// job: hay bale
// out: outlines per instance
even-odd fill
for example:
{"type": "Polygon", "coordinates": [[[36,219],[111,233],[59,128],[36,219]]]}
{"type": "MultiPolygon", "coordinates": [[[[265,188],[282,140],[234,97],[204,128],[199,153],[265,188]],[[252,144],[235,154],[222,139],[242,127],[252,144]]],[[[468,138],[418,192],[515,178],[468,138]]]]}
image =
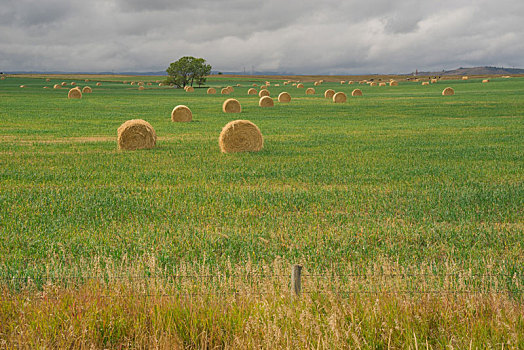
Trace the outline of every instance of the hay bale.
{"type": "Polygon", "coordinates": [[[264,89],[262,89],[261,91],[260,89],[258,96],[259,94],[259,98],[260,97],[270,96],[270,92],[268,90],[264,89]]]}
{"type": "Polygon", "coordinates": [[[375,82],[370,82],[369,85],[372,86],[377,86],[377,83],[375,82]]]}
{"type": "Polygon", "coordinates": [[[49,87],[48,86],[44,86],[43,89],[49,89],[49,87]]]}
{"type": "Polygon", "coordinates": [[[60,89],[63,87],[59,84],[56,84],[52,87],[55,89],[60,89]]]}
{"type": "Polygon", "coordinates": [[[152,84],[153,83],[149,82],[148,81],[147,86],[151,86],[152,84]]]}
{"type": "Polygon", "coordinates": [[[332,99],[334,94],[335,94],[335,91],[332,89],[326,89],[324,93],[324,97],[328,99],[332,99]]]}
{"type": "Polygon", "coordinates": [[[462,80],[468,80],[468,76],[464,76],[463,75],[462,80]]]}
{"type": "Polygon", "coordinates": [[[70,84],[71,86],[75,86],[76,84],[76,82],[71,82],[70,84]]]}
{"type": "Polygon", "coordinates": [[[274,106],[274,102],[272,98],[268,96],[264,96],[260,98],[259,102],[259,106],[262,107],[272,107],[274,106]]]}
{"type": "Polygon", "coordinates": [[[68,84],[66,82],[62,82],[61,85],[61,86],[65,86],[68,84]]]}
{"type": "Polygon", "coordinates": [[[79,88],[73,88],[69,90],[68,94],[68,98],[73,99],[78,99],[82,98],[82,93],[79,88]]]}
{"type": "Polygon", "coordinates": [[[192,86],[188,86],[186,89],[186,92],[190,93],[188,92],[194,92],[194,88],[192,86]]]}
{"type": "Polygon", "coordinates": [[[101,82],[97,82],[96,85],[96,86],[100,86],[103,84],[101,82]]]}
{"type": "Polygon", "coordinates": [[[354,89],[352,92],[352,96],[361,96],[363,95],[361,90],[359,89],[354,89]]]}
{"type": "Polygon", "coordinates": [[[393,80],[394,81],[390,81],[390,86],[398,86],[398,82],[393,80]]]}
{"type": "Polygon", "coordinates": [[[379,82],[379,87],[385,87],[386,85],[386,83],[385,82],[381,82],[380,84],[379,82]]]}
{"type": "Polygon", "coordinates": [[[339,82],[341,83],[339,84],[344,84],[347,82],[343,80],[339,82]]]}
{"type": "Polygon", "coordinates": [[[421,85],[429,85],[429,82],[422,82],[421,85]]]}
{"type": "Polygon", "coordinates": [[[447,96],[454,95],[454,89],[450,87],[446,87],[442,92],[442,96],[443,95],[447,96]]]}
{"type": "Polygon", "coordinates": [[[171,116],[171,120],[174,122],[190,122],[192,119],[192,113],[190,109],[187,106],[183,105],[177,105],[172,111],[171,116]]]}
{"type": "Polygon", "coordinates": [[[118,128],[117,133],[118,137],[117,138],[118,149],[123,150],[151,149],[155,146],[157,137],[154,128],[147,122],[141,119],[133,119],[125,122],[118,128]]]}
{"type": "Polygon", "coordinates": [[[138,82],[138,86],[143,86],[144,84],[144,82],[138,82]]]}
{"type": "Polygon", "coordinates": [[[315,93],[316,92],[314,88],[307,88],[305,92],[306,95],[314,95],[315,93]]]}
{"type": "MultiPolygon", "coordinates": [[[[47,77],[46,82],[50,82],[51,80],[52,79],[48,78],[47,77]]],[[[2,80],[6,78],[2,77],[2,80]]]]}
{"type": "Polygon", "coordinates": [[[91,93],[92,91],[92,89],[88,86],[84,86],[82,90],[82,93],[91,93]]]}
{"type": "Polygon", "coordinates": [[[135,82],[134,81],[129,84],[131,85],[135,85],[135,82]]]}
{"type": "Polygon", "coordinates": [[[288,82],[284,82],[283,85],[288,85],[290,83],[288,82]]]}
{"type": "Polygon", "coordinates": [[[292,83],[292,86],[297,86],[297,83],[292,83]]]}
{"type": "Polygon", "coordinates": [[[138,90],[141,90],[139,91],[145,90],[145,87],[144,86],[140,86],[139,85],[138,90]]]}
{"type": "Polygon", "coordinates": [[[226,88],[228,89],[230,93],[234,92],[234,88],[231,86],[227,86],[226,88]]]}
{"type": "Polygon", "coordinates": [[[164,86],[164,84],[162,83],[158,83],[159,88],[160,87],[164,86]]]}
{"type": "Polygon", "coordinates": [[[259,88],[262,89],[267,89],[267,85],[263,85],[259,88]]]}
{"type": "Polygon", "coordinates": [[[433,83],[437,83],[438,80],[436,79],[431,79],[430,82],[433,83]]]}
{"type": "MultiPolygon", "coordinates": [[[[89,79],[85,79],[85,82],[89,82],[90,80],[89,79]]],[[[127,83],[127,82],[126,81],[126,83],[127,83]]]]}
{"type": "Polygon", "coordinates": [[[255,83],[252,84],[253,87],[257,87],[258,85],[255,83]]]}
{"type": "Polygon", "coordinates": [[[207,94],[216,94],[216,89],[211,87],[207,89],[207,94]]]}
{"type": "Polygon", "coordinates": [[[276,84],[273,86],[278,87],[280,86],[280,84],[276,84]]]}
{"type": "Polygon", "coordinates": [[[289,93],[285,92],[281,92],[278,97],[278,101],[284,103],[289,102],[291,101],[291,97],[289,93]]]}
{"type": "Polygon", "coordinates": [[[314,84],[314,86],[317,86],[321,84],[317,81],[315,81],[314,84]]]}
{"type": "Polygon", "coordinates": [[[231,98],[224,101],[222,108],[223,112],[226,113],[241,113],[241,106],[238,100],[231,98]]]}
{"type": "Polygon", "coordinates": [[[338,92],[334,94],[332,99],[334,103],[345,103],[347,101],[347,97],[345,93],[342,92],[338,92]]]}
{"type": "Polygon", "coordinates": [[[236,87],[241,87],[241,84],[236,84],[236,87]]]}
{"type": "Polygon", "coordinates": [[[257,95],[257,90],[253,88],[250,88],[247,93],[249,95],[257,95]]]}
{"type": "Polygon", "coordinates": [[[20,85],[20,88],[26,88],[26,85],[20,85]]]}
{"type": "Polygon", "coordinates": [[[348,85],[351,85],[355,82],[352,81],[348,81],[348,85]]]}
{"type": "Polygon", "coordinates": [[[300,83],[295,86],[298,88],[304,88],[304,85],[301,83],[300,83]]]}
{"type": "Polygon", "coordinates": [[[482,83],[489,83],[490,82],[489,79],[486,79],[482,80],[482,83]]]}
{"type": "Polygon", "coordinates": [[[222,94],[226,95],[230,93],[230,90],[226,87],[227,88],[222,88],[221,90],[221,94],[222,94]]]}
{"type": "Polygon", "coordinates": [[[254,124],[247,120],[234,120],[225,125],[220,134],[219,139],[219,145],[221,152],[225,153],[248,152],[256,152],[262,150],[263,146],[263,138],[259,128],[254,124]]]}

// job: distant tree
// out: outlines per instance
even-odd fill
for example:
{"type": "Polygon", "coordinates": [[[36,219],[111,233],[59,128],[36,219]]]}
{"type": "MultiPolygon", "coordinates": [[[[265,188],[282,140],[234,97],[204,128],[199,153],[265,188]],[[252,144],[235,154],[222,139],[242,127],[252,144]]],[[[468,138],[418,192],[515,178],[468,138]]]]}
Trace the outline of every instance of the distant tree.
{"type": "Polygon", "coordinates": [[[205,84],[207,76],[211,73],[212,66],[205,63],[207,62],[202,58],[197,58],[190,56],[184,56],[175,62],[171,63],[166,71],[169,76],[166,83],[177,85],[179,87],[184,87],[188,85],[193,86],[194,82],[200,86],[205,84]]]}

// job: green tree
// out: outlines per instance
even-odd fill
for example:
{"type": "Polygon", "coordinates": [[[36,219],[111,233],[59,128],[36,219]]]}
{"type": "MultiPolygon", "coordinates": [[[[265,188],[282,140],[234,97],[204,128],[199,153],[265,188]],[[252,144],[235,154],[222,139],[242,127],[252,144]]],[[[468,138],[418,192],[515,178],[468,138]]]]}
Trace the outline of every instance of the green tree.
{"type": "Polygon", "coordinates": [[[173,84],[179,87],[184,87],[188,85],[193,86],[194,82],[200,86],[204,84],[208,75],[210,74],[212,68],[211,65],[206,64],[206,61],[202,58],[197,58],[190,56],[184,56],[175,62],[171,63],[166,71],[169,76],[167,80],[168,84],[173,84]]]}

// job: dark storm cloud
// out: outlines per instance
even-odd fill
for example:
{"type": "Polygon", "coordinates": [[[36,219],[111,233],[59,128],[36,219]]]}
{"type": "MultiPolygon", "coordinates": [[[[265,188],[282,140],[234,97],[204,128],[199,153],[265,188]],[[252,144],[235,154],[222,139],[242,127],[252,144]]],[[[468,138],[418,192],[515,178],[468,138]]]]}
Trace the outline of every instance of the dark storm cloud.
{"type": "Polygon", "coordinates": [[[87,71],[164,70],[169,63],[184,55],[204,56],[215,69],[226,71],[259,70],[301,73],[321,73],[408,72],[418,69],[445,69],[476,65],[523,66],[524,4],[519,0],[503,0],[498,2],[465,0],[432,2],[415,0],[385,1],[327,0],[323,1],[299,0],[282,1],[210,0],[197,1],[141,0],[97,0],[78,2],[59,0],[4,0],[0,9],[0,70],[78,70],[87,71]]]}

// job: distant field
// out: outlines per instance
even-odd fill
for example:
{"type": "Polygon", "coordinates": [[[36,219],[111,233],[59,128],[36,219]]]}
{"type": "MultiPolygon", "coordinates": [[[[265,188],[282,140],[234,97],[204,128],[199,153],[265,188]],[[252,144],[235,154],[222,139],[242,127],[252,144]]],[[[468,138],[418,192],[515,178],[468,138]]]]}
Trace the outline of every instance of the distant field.
{"type": "MultiPolygon", "coordinates": [[[[206,86],[235,86],[232,95],[207,95],[204,87],[192,93],[155,84],[141,91],[121,80],[149,82],[162,77],[88,77],[67,78],[54,76],[50,83],[42,77],[10,77],[0,81],[0,285],[6,299],[0,305],[0,342],[18,339],[13,327],[24,297],[65,292],[71,298],[90,290],[121,293],[152,290],[170,294],[190,291],[249,295],[249,301],[231,298],[232,309],[223,310],[218,296],[207,301],[228,318],[222,326],[232,338],[218,332],[216,315],[205,314],[205,301],[199,301],[203,314],[192,315],[207,322],[183,331],[174,326],[172,335],[183,346],[250,344],[232,341],[243,333],[252,318],[312,336],[286,343],[301,347],[325,338],[327,347],[341,344],[386,346],[393,336],[393,345],[412,344],[432,338],[436,347],[448,344],[469,346],[469,337],[494,346],[510,340],[509,348],[524,346],[523,277],[524,273],[524,78],[494,78],[486,85],[479,79],[441,81],[427,86],[402,80],[396,88],[326,82],[316,88],[315,96],[271,78],[269,89],[274,100],[282,90],[291,93],[292,102],[269,108],[258,108],[258,96],[246,95],[252,83],[262,84],[267,77],[210,77],[206,86]],[[340,313],[339,325],[352,331],[335,339],[329,327],[329,311],[347,302],[364,319],[380,291],[410,290],[414,309],[448,310],[456,302],[462,311],[479,301],[485,314],[453,318],[434,334],[426,325],[434,314],[421,312],[425,322],[407,321],[396,331],[389,315],[410,314],[395,297],[379,297],[386,305],[366,328],[353,329],[350,314],[340,313]],[[258,125],[264,136],[264,150],[258,153],[221,154],[218,147],[218,135],[225,124],[234,119],[247,119],[258,125]],[[116,130],[125,120],[140,118],[152,124],[159,138],[155,150],[123,152],[116,149],[116,130]],[[292,302],[273,305],[282,293],[289,299],[288,275],[291,264],[304,265],[306,301],[294,306],[292,302]],[[63,81],[92,86],[93,92],[78,100],[67,100],[68,88],[43,90],[63,81]],[[179,103],[188,106],[194,114],[192,123],[171,123],[170,112],[179,103]],[[227,97],[237,98],[242,105],[242,114],[223,114],[220,106],[227,97]],[[328,87],[348,94],[348,103],[334,104],[322,95],[328,87]],[[319,328],[296,328],[303,321],[294,312],[310,312],[319,328]],[[212,277],[179,283],[169,278],[174,274],[212,277]],[[438,292],[464,292],[464,299],[440,299],[438,292]],[[432,308],[412,295],[430,291],[428,300],[437,299],[432,308]],[[491,322],[499,309],[508,327],[491,322]],[[454,88],[455,96],[440,96],[446,85],[454,88]],[[468,295],[471,290],[489,292],[483,299],[468,295]],[[155,283],[135,283],[133,278],[153,278],[155,283]],[[350,97],[354,87],[363,90],[363,97],[350,97]],[[290,318],[271,318],[283,308],[290,318]],[[125,283],[111,284],[111,277],[128,278],[125,283]],[[272,275],[252,281],[250,274],[272,275]],[[251,297],[268,291],[270,299],[251,297]],[[375,331],[384,317],[385,330],[375,331]],[[489,293],[502,293],[497,303],[489,293]]],[[[112,335],[95,334],[92,341],[99,346],[115,346],[129,340],[132,326],[115,335],[114,323],[106,321],[112,335]]],[[[266,342],[272,333],[261,329],[251,337],[266,342]]],[[[29,307],[43,309],[37,298],[29,307]]]]}

